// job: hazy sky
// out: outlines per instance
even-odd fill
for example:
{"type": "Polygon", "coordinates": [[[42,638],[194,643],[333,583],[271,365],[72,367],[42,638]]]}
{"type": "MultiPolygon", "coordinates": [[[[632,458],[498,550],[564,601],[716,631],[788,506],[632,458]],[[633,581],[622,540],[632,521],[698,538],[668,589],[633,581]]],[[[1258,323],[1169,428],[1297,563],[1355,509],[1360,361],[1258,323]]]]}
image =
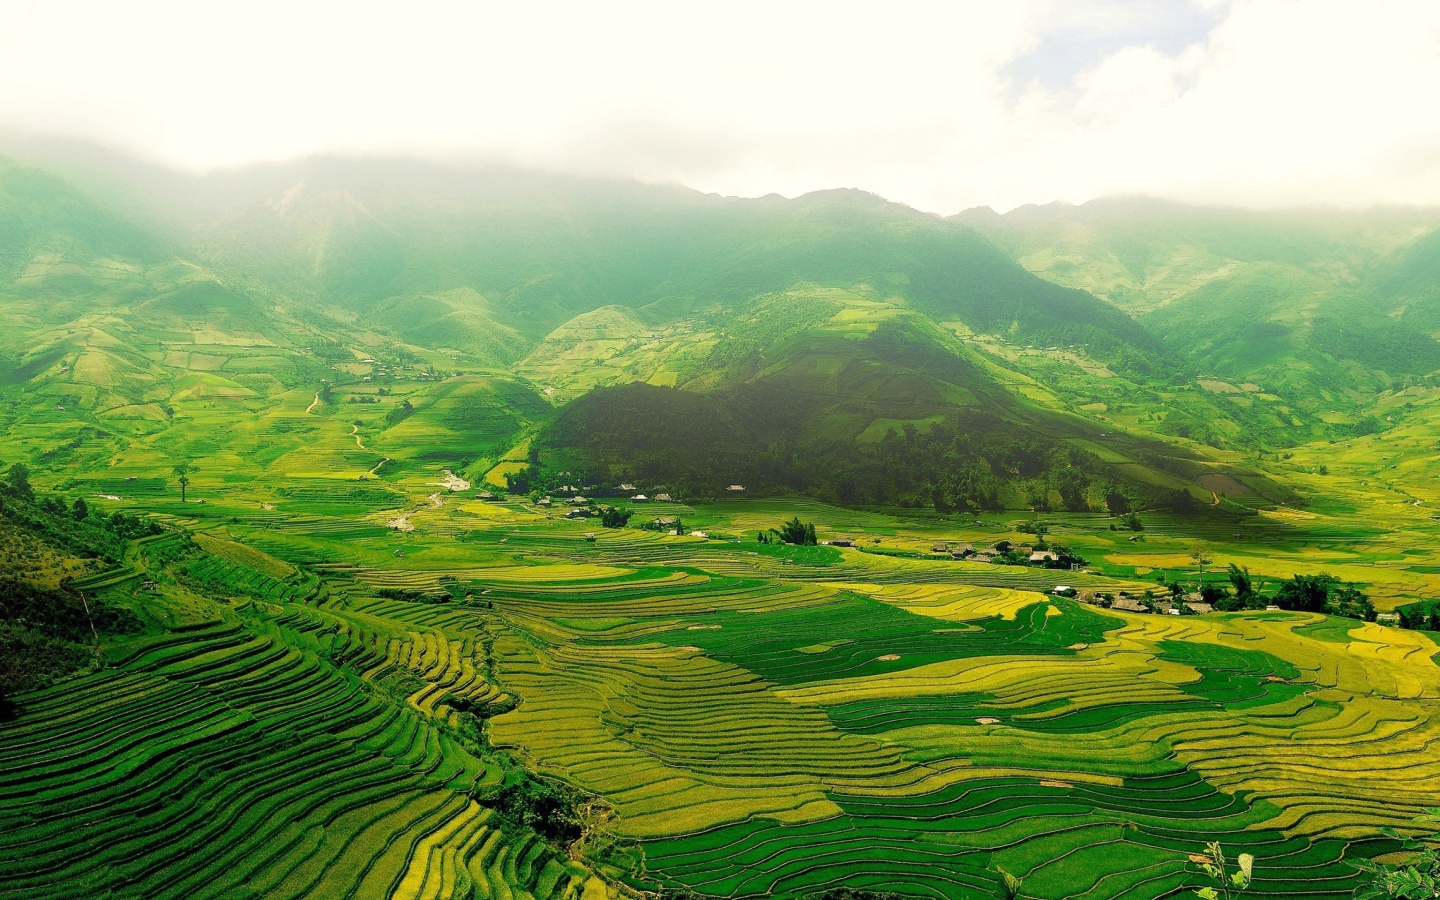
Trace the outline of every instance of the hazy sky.
{"type": "Polygon", "coordinates": [[[799,193],[826,187],[859,187],[936,212],[1131,193],[1252,205],[1440,203],[1440,0],[1036,0],[829,2],[484,3],[468,2],[105,2],[0,0],[0,125],[92,138],[176,165],[204,168],[330,152],[466,158],[679,183],[729,194],[799,193]]]}

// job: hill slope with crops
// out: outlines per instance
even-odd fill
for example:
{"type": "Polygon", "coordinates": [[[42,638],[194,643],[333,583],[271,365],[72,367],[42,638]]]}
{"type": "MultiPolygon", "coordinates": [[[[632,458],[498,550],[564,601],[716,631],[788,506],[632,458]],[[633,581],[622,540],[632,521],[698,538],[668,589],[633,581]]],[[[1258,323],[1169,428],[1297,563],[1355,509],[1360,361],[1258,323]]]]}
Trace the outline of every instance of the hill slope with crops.
{"type": "Polygon", "coordinates": [[[746,200],[636,184],[394,161],[315,160],[198,176],[166,172],[95,151],[33,146],[0,171],[0,898],[534,898],[1163,898],[1207,886],[1206,846],[1254,856],[1250,897],[1349,897],[1365,860],[1394,861],[1423,810],[1440,805],[1440,462],[1440,359],[1430,318],[1432,218],[1426,211],[1268,216],[1122,201],[943,220],[854,190],[746,200]]]}

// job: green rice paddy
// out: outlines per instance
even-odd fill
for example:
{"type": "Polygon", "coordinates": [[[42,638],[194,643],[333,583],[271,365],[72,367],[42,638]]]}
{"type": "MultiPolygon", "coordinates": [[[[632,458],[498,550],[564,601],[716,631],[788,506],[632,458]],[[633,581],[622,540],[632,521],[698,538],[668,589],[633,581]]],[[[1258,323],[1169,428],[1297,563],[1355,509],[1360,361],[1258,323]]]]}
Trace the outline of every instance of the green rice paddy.
{"type": "MultiPolygon", "coordinates": [[[[1349,860],[1393,849],[1380,832],[1440,803],[1440,668],[1430,635],[1312,614],[1265,612],[1179,617],[1126,614],[1048,595],[1059,581],[1098,591],[1144,588],[1142,569],[1163,569],[1195,539],[1182,523],[1156,522],[1137,547],[1090,517],[1055,517],[1054,533],[1103,563],[1082,574],[938,559],[930,542],[1014,538],[1013,519],[961,524],[920,515],[769,501],[654,507],[707,530],[709,539],[571,523],[526,501],[485,502],[435,487],[442,473],[418,464],[360,482],[340,469],[243,487],[207,465],[182,505],[158,473],[73,483],[124,497],[116,506],[149,511],[195,537],[189,551],[171,537],[136,545],[125,566],[82,585],[140,609],[148,631],[105,647],[105,668],[18,699],[19,717],[0,728],[0,896],[229,897],[597,897],[660,885],[720,897],[802,896],[840,885],[940,898],[993,895],[999,866],[1023,877],[1027,897],[1160,897],[1200,882],[1190,856],[1210,840],[1256,855],[1256,897],[1345,896],[1354,884],[1349,860]],[[589,835],[573,857],[531,831],[498,822],[483,798],[517,765],[573,785],[597,804],[589,835]],[[766,549],[743,536],[796,512],[864,547],[799,554],[766,549]],[[462,712],[493,708],[480,744],[462,712]],[[404,511],[414,531],[385,526],[404,511]]],[[[1296,522],[1265,525],[1277,542],[1244,558],[1279,570],[1313,555],[1353,552],[1296,522]]]]}

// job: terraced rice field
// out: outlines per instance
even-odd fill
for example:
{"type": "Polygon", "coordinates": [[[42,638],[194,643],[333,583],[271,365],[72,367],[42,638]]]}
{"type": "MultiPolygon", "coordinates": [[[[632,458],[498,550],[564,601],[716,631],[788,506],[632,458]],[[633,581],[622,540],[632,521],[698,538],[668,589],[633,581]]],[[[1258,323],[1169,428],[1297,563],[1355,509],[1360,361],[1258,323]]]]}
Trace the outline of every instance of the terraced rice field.
{"type": "Polygon", "coordinates": [[[663,886],[721,898],[800,897],[839,885],[931,897],[995,896],[999,866],[1022,877],[1029,898],[1162,897],[1201,883],[1191,856],[1211,840],[1256,855],[1256,897],[1342,897],[1354,886],[1353,859],[1395,849],[1380,832],[1440,803],[1440,650],[1428,635],[1310,614],[1274,612],[1183,617],[1128,615],[1048,595],[1058,578],[1104,590],[1135,584],[1122,578],[817,548],[803,553],[547,520],[515,503],[466,514],[462,501],[418,514],[416,532],[399,535],[345,504],[343,491],[326,510],[235,514],[220,503],[171,520],[193,533],[139,542],[122,569],[88,578],[82,589],[136,605],[152,628],[108,648],[103,670],[25,697],[0,735],[0,897],[600,897],[663,886]],[[487,798],[521,766],[574,786],[592,803],[581,842],[569,848],[499,815],[487,798]],[[478,739],[468,714],[493,709],[478,739]]]}

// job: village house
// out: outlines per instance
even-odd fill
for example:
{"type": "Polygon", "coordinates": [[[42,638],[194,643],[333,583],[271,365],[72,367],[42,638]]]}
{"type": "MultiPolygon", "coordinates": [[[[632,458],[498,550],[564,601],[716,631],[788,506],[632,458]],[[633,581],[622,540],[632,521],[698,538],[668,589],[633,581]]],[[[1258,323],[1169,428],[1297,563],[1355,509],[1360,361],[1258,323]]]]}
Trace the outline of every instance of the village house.
{"type": "Polygon", "coordinates": [[[668,493],[657,493],[654,498],[655,502],[669,503],[674,502],[672,496],[668,493]]]}
{"type": "Polygon", "coordinates": [[[730,493],[743,493],[745,490],[745,486],[738,484],[731,484],[725,489],[730,493]]]}

